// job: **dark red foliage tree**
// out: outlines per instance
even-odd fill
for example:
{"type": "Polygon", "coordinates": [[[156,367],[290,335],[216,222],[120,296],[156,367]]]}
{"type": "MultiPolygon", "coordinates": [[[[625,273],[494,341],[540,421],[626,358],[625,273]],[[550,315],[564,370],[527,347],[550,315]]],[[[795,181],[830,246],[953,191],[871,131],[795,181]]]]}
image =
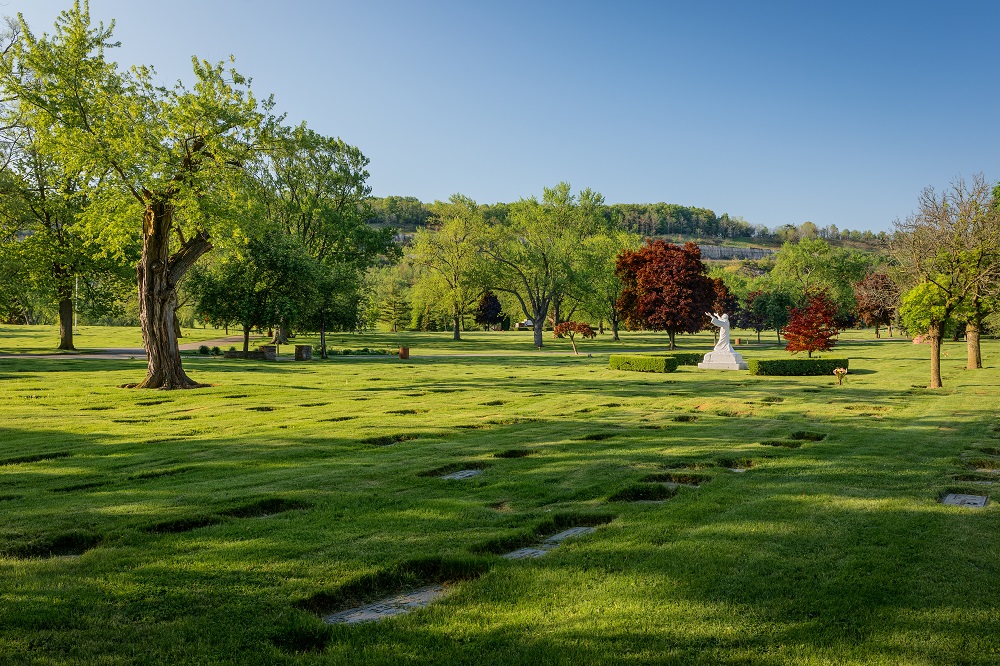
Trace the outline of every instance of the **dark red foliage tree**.
{"type": "Polygon", "coordinates": [[[504,315],[502,309],[502,305],[498,298],[492,291],[485,290],[478,304],[474,315],[474,319],[476,323],[483,326],[486,331],[492,326],[500,325],[504,315]]]}
{"type": "Polygon", "coordinates": [[[763,299],[755,305],[755,302],[763,295],[763,291],[758,290],[748,293],[742,304],[736,309],[735,316],[730,318],[737,328],[748,329],[754,330],[757,334],[757,342],[760,343],[760,335],[762,331],[768,329],[768,317],[763,305],[763,299]]]}
{"type": "Polygon", "coordinates": [[[876,338],[879,338],[879,326],[886,326],[889,330],[889,337],[892,335],[891,324],[899,305],[900,295],[898,286],[887,274],[876,272],[868,275],[863,279],[853,285],[855,298],[857,303],[856,311],[858,315],[866,325],[875,327],[876,338]]]}
{"type": "Polygon", "coordinates": [[[716,296],[713,282],[706,274],[699,247],[690,241],[682,247],[659,240],[647,240],[646,245],[638,250],[628,250],[619,255],[616,265],[616,273],[623,283],[623,288],[618,304],[627,327],[668,331],[671,349],[675,349],[675,337],[678,332],[694,333],[703,329],[705,321],[705,312],[712,309],[716,296]]]}
{"type": "Polygon", "coordinates": [[[574,339],[575,335],[579,335],[583,338],[596,338],[596,334],[588,324],[571,321],[564,321],[554,327],[554,337],[558,338],[569,337],[572,346],[575,354],[579,355],[574,339]]]}
{"type": "Polygon", "coordinates": [[[783,332],[788,344],[785,349],[793,354],[800,351],[806,351],[811,359],[812,352],[832,349],[835,343],[833,338],[840,333],[835,327],[836,306],[824,292],[814,292],[807,295],[807,304],[800,308],[792,308],[789,322],[783,332]]]}

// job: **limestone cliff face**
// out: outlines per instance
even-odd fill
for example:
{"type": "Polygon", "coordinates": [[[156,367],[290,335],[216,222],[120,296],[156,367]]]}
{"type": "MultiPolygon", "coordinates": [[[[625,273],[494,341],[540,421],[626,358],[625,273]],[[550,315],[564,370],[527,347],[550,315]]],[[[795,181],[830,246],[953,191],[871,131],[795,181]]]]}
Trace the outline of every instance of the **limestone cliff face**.
{"type": "Polygon", "coordinates": [[[765,258],[774,254],[775,250],[767,248],[734,247],[728,246],[706,245],[700,245],[701,252],[703,260],[722,260],[745,259],[755,260],[765,258]]]}

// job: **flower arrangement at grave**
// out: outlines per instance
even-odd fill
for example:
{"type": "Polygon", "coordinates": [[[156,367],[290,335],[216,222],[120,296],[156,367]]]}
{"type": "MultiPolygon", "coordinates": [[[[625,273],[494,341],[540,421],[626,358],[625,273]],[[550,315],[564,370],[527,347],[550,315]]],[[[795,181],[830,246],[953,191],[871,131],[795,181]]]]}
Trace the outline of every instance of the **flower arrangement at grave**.
{"type": "Polygon", "coordinates": [[[838,367],[833,370],[833,374],[837,379],[838,385],[842,385],[843,379],[848,374],[848,370],[846,368],[838,367]]]}
{"type": "Polygon", "coordinates": [[[567,337],[569,338],[575,354],[579,356],[579,352],[575,343],[575,336],[579,335],[583,338],[596,338],[596,334],[588,324],[571,321],[566,321],[557,325],[553,330],[554,337],[559,338],[567,337]]]}

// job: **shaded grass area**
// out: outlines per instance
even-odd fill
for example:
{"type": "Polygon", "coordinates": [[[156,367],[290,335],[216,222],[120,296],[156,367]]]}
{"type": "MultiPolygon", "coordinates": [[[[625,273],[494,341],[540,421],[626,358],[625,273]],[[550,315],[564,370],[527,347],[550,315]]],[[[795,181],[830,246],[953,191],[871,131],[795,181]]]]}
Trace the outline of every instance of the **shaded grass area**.
{"type": "MultiPolygon", "coordinates": [[[[979,511],[938,504],[946,492],[992,495],[990,470],[1000,469],[1000,373],[993,362],[1000,344],[985,342],[986,370],[961,371],[961,346],[946,346],[944,391],[924,391],[927,349],[907,343],[852,340],[837,348],[860,371],[838,388],[833,377],[754,377],[684,368],[663,377],[614,373],[601,358],[545,356],[389,359],[257,365],[204,357],[185,360],[191,374],[211,387],[167,394],[113,388],[143,374],[144,362],[0,359],[0,567],[0,653],[13,663],[470,663],[992,663],[999,624],[998,512],[993,501],[979,511]],[[448,584],[451,593],[425,610],[374,625],[326,627],[318,616],[429,583],[448,584]],[[509,561],[499,556],[573,526],[601,525],[595,533],[567,542],[539,560],[509,561]],[[447,483],[432,477],[452,470],[489,469],[475,478],[447,483]],[[794,442],[799,448],[759,445],[765,441],[794,442]]],[[[710,336],[682,340],[710,348],[710,336]]]]}

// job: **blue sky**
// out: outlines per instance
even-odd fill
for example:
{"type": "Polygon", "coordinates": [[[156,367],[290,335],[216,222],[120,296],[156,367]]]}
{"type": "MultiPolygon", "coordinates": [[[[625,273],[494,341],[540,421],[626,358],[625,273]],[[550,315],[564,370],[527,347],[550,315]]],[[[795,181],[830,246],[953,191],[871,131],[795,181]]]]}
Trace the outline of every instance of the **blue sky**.
{"type": "MultiPolygon", "coordinates": [[[[370,159],[371,185],[376,195],[413,195],[427,202],[461,192],[481,202],[512,201],[563,180],[602,192],[609,203],[662,201],[705,207],[772,227],[806,221],[843,228],[882,230],[912,211],[922,187],[945,188],[953,178],[983,172],[989,180],[1000,180],[1000,97],[996,40],[1000,3],[840,2],[451,2],[180,0],[159,3],[130,0],[90,0],[93,20],[116,20],[120,64],[152,63],[164,81],[189,78],[191,55],[217,60],[235,54],[238,69],[252,77],[258,94],[274,94],[280,111],[358,146],[370,159]]],[[[23,13],[36,32],[47,31],[69,0],[3,0],[0,14],[23,13]]]]}

